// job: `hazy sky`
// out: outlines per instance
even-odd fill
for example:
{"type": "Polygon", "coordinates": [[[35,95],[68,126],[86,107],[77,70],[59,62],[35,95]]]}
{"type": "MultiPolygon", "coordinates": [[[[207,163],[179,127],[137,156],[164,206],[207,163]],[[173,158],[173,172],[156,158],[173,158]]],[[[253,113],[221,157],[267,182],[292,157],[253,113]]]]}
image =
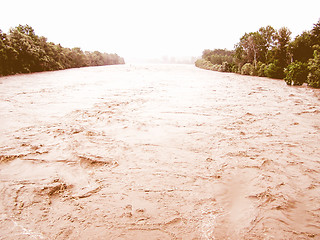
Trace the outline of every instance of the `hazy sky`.
{"type": "Polygon", "coordinates": [[[260,27],[270,25],[277,29],[283,26],[288,27],[292,32],[293,37],[305,30],[310,30],[320,17],[320,0],[297,1],[293,0],[271,0],[267,1],[249,0],[224,0],[218,1],[210,0],[109,0],[56,0],[52,1],[28,0],[10,0],[1,2],[0,21],[0,29],[7,33],[9,28],[22,24],[30,24],[35,30],[37,35],[46,36],[48,40],[66,47],[80,47],[84,50],[97,50],[110,53],[117,53],[127,59],[134,58],[147,58],[160,57],[165,55],[174,56],[199,56],[204,49],[224,48],[231,49],[245,32],[257,31],[260,27]]]}

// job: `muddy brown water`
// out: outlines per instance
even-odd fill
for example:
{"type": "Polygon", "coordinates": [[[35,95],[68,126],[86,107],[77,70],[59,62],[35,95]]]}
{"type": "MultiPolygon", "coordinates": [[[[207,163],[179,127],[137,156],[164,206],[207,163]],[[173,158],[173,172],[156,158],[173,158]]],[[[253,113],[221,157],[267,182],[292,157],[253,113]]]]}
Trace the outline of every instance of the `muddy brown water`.
{"type": "Polygon", "coordinates": [[[287,87],[283,81],[202,70],[190,65],[123,65],[117,66],[96,67],[5,77],[0,78],[0,239],[320,239],[320,91],[304,87],[287,87]]]}

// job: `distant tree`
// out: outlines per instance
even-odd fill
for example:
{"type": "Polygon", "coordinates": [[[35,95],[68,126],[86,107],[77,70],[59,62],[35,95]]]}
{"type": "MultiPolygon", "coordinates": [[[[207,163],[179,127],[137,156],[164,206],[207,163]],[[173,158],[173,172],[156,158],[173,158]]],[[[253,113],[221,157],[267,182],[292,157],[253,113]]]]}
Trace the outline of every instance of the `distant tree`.
{"type": "Polygon", "coordinates": [[[7,37],[5,33],[4,34],[0,28],[0,76],[5,74],[7,66],[7,64],[6,64],[8,59],[7,58],[7,37]]]}
{"type": "Polygon", "coordinates": [[[290,62],[289,47],[291,31],[288,28],[284,27],[283,27],[278,30],[278,31],[275,38],[276,39],[274,51],[274,60],[278,60],[279,66],[283,68],[287,66],[289,63],[290,62]]]}
{"type": "Polygon", "coordinates": [[[320,18],[319,21],[315,24],[314,25],[313,29],[311,31],[311,35],[312,45],[319,45],[320,47],[320,18]]]}
{"type": "Polygon", "coordinates": [[[109,54],[97,52],[86,54],[79,48],[64,48],[59,44],[57,45],[47,41],[46,37],[40,37],[36,35],[34,29],[28,25],[20,25],[14,28],[11,28],[8,34],[3,33],[0,29],[0,75],[5,75],[17,73],[23,73],[43,71],[54,70],[59,70],[68,68],[90,66],[94,65],[98,66],[112,64],[119,64],[124,63],[124,59],[115,54],[109,54]]]}
{"type": "Polygon", "coordinates": [[[257,32],[253,32],[255,33],[250,33],[247,38],[245,44],[246,42],[247,52],[249,57],[251,55],[253,59],[253,61],[252,61],[255,68],[256,68],[258,53],[260,56],[260,52],[264,50],[260,49],[263,47],[262,42],[263,44],[262,36],[257,32]]]}
{"type": "Polygon", "coordinates": [[[233,56],[234,52],[235,51],[231,51],[226,49],[214,49],[211,54],[226,56],[233,56]]]}
{"type": "Polygon", "coordinates": [[[320,47],[319,45],[315,45],[314,57],[308,61],[308,68],[310,72],[308,76],[308,83],[311,87],[320,88],[320,47]]]}
{"type": "Polygon", "coordinates": [[[232,56],[224,55],[213,54],[208,58],[211,63],[213,64],[217,64],[222,65],[223,62],[228,62],[229,64],[233,63],[233,58],[232,56]]]}
{"type": "Polygon", "coordinates": [[[30,65],[33,65],[32,48],[32,39],[27,35],[26,35],[17,28],[13,29],[11,29],[9,35],[10,46],[14,49],[14,52],[16,60],[14,68],[14,72],[19,73],[25,73],[30,72],[30,65]]]}
{"type": "Polygon", "coordinates": [[[261,50],[262,50],[260,60],[263,64],[264,63],[268,62],[268,52],[274,47],[275,43],[276,35],[276,31],[273,27],[269,26],[265,26],[267,27],[261,27],[259,30],[259,34],[261,35],[263,43],[261,50]]]}
{"type": "Polygon", "coordinates": [[[21,25],[21,24],[14,29],[21,33],[28,36],[33,39],[36,39],[37,37],[34,30],[31,26],[27,25],[21,25]]]}
{"type": "Polygon", "coordinates": [[[233,54],[234,56],[234,51],[226,50],[228,49],[217,49],[211,50],[207,49],[203,51],[202,57],[205,61],[206,62],[201,62],[197,61],[197,65],[200,66],[205,66],[201,68],[219,71],[231,71],[232,67],[234,64],[234,59],[233,54]],[[207,62],[208,62],[212,63],[208,65],[207,62]]]}
{"type": "Polygon", "coordinates": [[[244,49],[240,43],[236,43],[234,47],[235,47],[234,60],[237,66],[237,69],[241,69],[241,68],[246,62],[245,50],[244,49]]]}
{"type": "Polygon", "coordinates": [[[309,59],[313,57],[313,51],[312,34],[309,32],[303,32],[302,34],[297,36],[290,44],[289,46],[289,50],[294,61],[307,62],[308,62],[309,59]]]}
{"type": "Polygon", "coordinates": [[[208,59],[212,54],[212,50],[208,49],[204,49],[206,50],[203,50],[202,54],[202,58],[206,60],[210,60],[208,59]]]}
{"type": "Polygon", "coordinates": [[[299,35],[291,42],[291,32],[288,28],[283,27],[276,31],[272,26],[261,27],[257,32],[245,33],[234,47],[234,51],[228,51],[232,55],[227,55],[225,50],[221,49],[211,50],[207,49],[203,51],[202,60],[198,60],[196,63],[197,66],[201,66],[206,69],[224,71],[224,69],[232,69],[233,72],[250,75],[266,76],[272,78],[284,79],[289,85],[300,85],[307,81],[310,86],[320,88],[320,18],[311,31],[306,31],[299,35]],[[232,56],[232,61],[227,57],[232,56]]]}
{"type": "Polygon", "coordinates": [[[239,63],[252,63],[256,69],[257,65],[257,61],[265,62],[267,57],[267,53],[269,49],[273,46],[274,34],[274,29],[269,26],[265,28],[260,28],[259,31],[255,32],[246,33],[241,37],[240,41],[236,46],[235,52],[235,56],[239,63]]]}
{"type": "Polygon", "coordinates": [[[86,58],[83,52],[79,47],[75,47],[74,49],[73,47],[69,53],[69,57],[71,60],[71,65],[73,68],[77,68],[86,66],[86,58]]]}
{"type": "Polygon", "coordinates": [[[268,25],[269,26],[259,28],[259,32],[263,39],[264,43],[265,46],[267,50],[271,50],[271,49],[274,45],[275,38],[276,36],[276,32],[277,32],[272,26],[268,25]]]}

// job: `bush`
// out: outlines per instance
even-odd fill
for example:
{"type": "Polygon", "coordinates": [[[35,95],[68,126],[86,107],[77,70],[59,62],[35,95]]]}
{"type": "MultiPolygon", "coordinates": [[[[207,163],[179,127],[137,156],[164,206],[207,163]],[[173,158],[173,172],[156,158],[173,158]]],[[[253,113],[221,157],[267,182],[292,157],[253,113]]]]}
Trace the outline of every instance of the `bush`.
{"type": "Polygon", "coordinates": [[[195,66],[203,69],[209,70],[213,70],[213,64],[211,62],[204,59],[199,59],[195,62],[195,66]]]}
{"type": "Polygon", "coordinates": [[[218,64],[214,64],[213,67],[212,71],[213,70],[214,71],[218,71],[222,72],[222,65],[218,64]]]}
{"type": "Polygon", "coordinates": [[[239,69],[238,65],[233,65],[232,68],[232,72],[235,73],[240,73],[239,70],[239,69]]]}
{"type": "Polygon", "coordinates": [[[256,72],[257,70],[257,75],[260,77],[266,77],[265,70],[266,72],[267,65],[265,63],[259,62],[258,61],[256,72]]]}
{"type": "Polygon", "coordinates": [[[308,70],[307,65],[306,63],[298,62],[300,61],[295,61],[288,65],[288,66],[285,70],[285,75],[286,75],[284,79],[288,86],[289,85],[301,85],[306,82],[308,74],[308,70]]]}
{"type": "Polygon", "coordinates": [[[320,48],[318,45],[317,48],[314,52],[314,58],[309,60],[308,67],[308,68],[310,72],[307,79],[308,85],[312,87],[319,88],[320,88],[320,48]]]}
{"type": "Polygon", "coordinates": [[[254,75],[255,70],[253,65],[251,63],[247,63],[243,65],[241,69],[241,74],[244,75],[254,75]]]}
{"type": "Polygon", "coordinates": [[[267,66],[265,70],[265,75],[270,78],[283,79],[284,77],[284,69],[280,66],[279,65],[278,60],[277,60],[267,65],[267,66]]]}
{"type": "Polygon", "coordinates": [[[215,71],[219,71],[219,69],[220,65],[218,64],[214,64],[213,67],[214,72],[215,71]]]}
{"type": "Polygon", "coordinates": [[[232,64],[231,64],[227,62],[223,62],[222,65],[222,72],[232,72],[232,64]]]}

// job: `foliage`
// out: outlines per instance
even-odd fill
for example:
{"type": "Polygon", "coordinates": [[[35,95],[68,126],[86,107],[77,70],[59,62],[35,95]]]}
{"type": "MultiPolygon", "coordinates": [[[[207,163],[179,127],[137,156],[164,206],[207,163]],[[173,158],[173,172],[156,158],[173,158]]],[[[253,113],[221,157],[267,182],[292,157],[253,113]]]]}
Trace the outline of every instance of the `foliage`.
{"type": "Polygon", "coordinates": [[[240,73],[239,70],[239,66],[235,64],[233,66],[232,64],[231,72],[236,73],[240,73]]]}
{"type": "Polygon", "coordinates": [[[308,85],[312,86],[310,87],[320,88],[320,46],[318,45],[316,45],[314,52],[314,58],[309,60],[308,64],[308,68],[310,72],[308,76],[308,85]]]}
{"type": "Polygon", "coordinates": [[[5,71],[6,63],[8,61],[7,50],[8,52],[6,45],[7,47],[7,37],[5,33],[2,33],[1,29],[0,32],[0,74],[5,71]]]}
{"type": "Polygon", "coordinates": [[[211,60],[208,58],[212,55],[230,56],[234,55],[233,54],[233,51],[231,51],[224,49],[216,49],[212,50],[208,49],[205,49],[202,54],[202,58],[207,60],[211,60]]]}
{"type": "Polygon", "coordinates": [[[210,70],[214,70],[213,68],[213,64],[211,62],[204,59],[199,59],[195,62],[195,66],[203,69],[210,70]]]}
{"type": "Polygon", "coordinates": [[[223,62],[222,64],[213,64],[209,61],[202,58],[200,59],[199,59],[195,62],[195,66],[203,69],[215,71],[226,72],[231,72],[233,68],[234,65],[227,62],[223,62]]]}
{"type": "Polygon", "coordinates": [[[313,47],[315,45],[320,45],[320,18],[319,21],[315,24],[314,25],[313,29],[311,31],[311,39],[313,47]]]}
{"type": "Polygon", "coordinates": [[[252,63],[256,67],[257,61],[265,62],[267,59],[267,54],[269,50],[273,47],[276,36],[276,31],[270,26],[266,26],[268,27],[263,27],[259,29],[259,31],[254,32],[246,33],[242,36],[239,43],[235,47],[235,57],[238,63],[242,65],[246,63],[252,63]]]}
{"type": "Polygon", "coordinates": [[[224,62],[232,63],[233,62],[233,58],[232,56],[224,55],[220,55],[214,54],[209,57],[208,57],[210,62],[213,64],[217,64],[222,65],[223,61],[224,62]]]}
{"type": "Polygon", "coordinates": [[[204,50],[201,58],[211,62],[214,66],[214,70],[217,71],[232,71],[228,69],[227,69],[229,65],[233,65],[234,64],[234,60],[233,56],[234,52],[233,51],[229,51],[225,49],[217,49],[211,50],[208,49],[204,50]],[[222,66],[225,61],[226,63],[227,61],[228,65],[222,66]],[[218,65],[220,66],[215,66],[218,65]]]}
{"type": "Polygon", "coordinates": [[[36,35],[34,30],[31,26],[25,25],[20,25],[15,28],[10,29],[8,34],[3,33],[0,29],[0,75],[8,75],[18,73],[24,73],[46,71],[58,70],[70,68],[90,66],[97,66],[115,64],[120,64],[124,63],[124,59],[115,54],[111,54],[96,52],[84,52],[79,48],[75,48],[71,49],[67,48],[63,48],[60,44],[57,45],[47,41],[46,37],[40,37],[36,35]]]}
{"type": "Polygon", "coordinates": [[[265,69],[265,75],[270,78],[281,79],[284,77],[284,70],[282,66],[281,67],[278,60],[275,60],[275,61],[267,65],[265,69]]]}
{"type": "Polygon", "coordinates": [[[288,86],[289,85],[301,85],[306,82],[308,74],[308,70],[307,65],[306,63],[298,62],[300,61],[295,61],[288,65],[288,66],[285,70],[285,75],[286,75],[284,79],[288,86]]]}
{"type": "Polygon", "coordinates": [[[309,59],[313,57],[313,51],[312,34],[309,32],[303,32],[302,34],[297,36],[290,44],[290,54],[291,54],[294,61],[307,62],[308,62],[309,59]]]}
{"type": "Polygon", "coordinates": [[[257,31],[246,33],[241,37],[239,42],[235,46],[233,51],[229,51],[225,49],[219,49],[211,50],[207,49],[203,51],[202,58],[211,63],[208,69],[225,72],[233,72],[248,75],[256,75],[262,77],[267,77],[280,79],[284,79],[288,84],[299,85],[303,84],[306,80],[307,73],[309,72],[307,79],[309,85],[313,87],[320,87],[320,62],[319,58],[320,52],[320,18],[310,31],[306,31],[296,37],[291,42],[291,32],[288,28],[284,27],[277,30],[270,26],[262,27],[257,31]]]}
{"type": "Polygon", "coordinates": [[[272,49],[274,45],[274,43],[276,36],[276,30],[271,26],[269,25],[265,27],[261,27],[259,30],[259,33],[261,36],[263,40],[265,50],[268,51],[272,49]]]}
{"type": "Polygon", "coordinates": [[[266,72],[265,74],[267,66],[265,63],[259,62],[258,62],[256,70],[258,76],[261,77],[266,77],[266,72]]]}
{"type": "Polygon", "coordinates": [[[250,76],[254,75],[255,70],[254,66],[250,63],[247,63],[243,65],[241,69],[241,74],[244,75],[252,75],[250,76]]]}
{"type": "Polygon", "coordinates": [[[277,31],[270,26],[260,28],[257,32],[245,33],[241,38],[239,43],[235,47],[235,55],[236,61],[239,65],[243,66],[250,62],[253,65],[254,69],[253,71],[248,65],[240,72],[247,74],[263,76],[269,76],[275,78],[279,78],[283,77],[283,69],[286,67],[290,60],[289,49],[290,37],[291,33],[289,29],[285,28],[281,28],[277,31]],[[267,65],[259,65],[259,61],[260,62],[267,65]]]}
{"type": "Polygon", "coordinates": [[[289,49],[291,31],[287,28],[284,27],[279,29],[276,35],[275,47],[273,51],[274,54],[273,59],[274,62],[277,61],[279,67],[285,68],[288,64],[290,61],[290,56],[288,51],[289,49]]]}
{"type": "Polygon", "coordinates": [[[244,50],[246,62],[251,63],[255,66],[256,66],[257,61],[264,57],[263,56],[265,55],[263,54],[264,50],[264,43],[261,35],[257,32],[252,32],[248,34],[246,33],[240,40],[240,44],[243,48],[244,50]]]}
{"type": "Polygon", "coordinates": [[[231,64],[226,61],[222,63],[221,67],[221,71],[224,72],[232,72],[232,70],[233,64],[231,64]]]}

